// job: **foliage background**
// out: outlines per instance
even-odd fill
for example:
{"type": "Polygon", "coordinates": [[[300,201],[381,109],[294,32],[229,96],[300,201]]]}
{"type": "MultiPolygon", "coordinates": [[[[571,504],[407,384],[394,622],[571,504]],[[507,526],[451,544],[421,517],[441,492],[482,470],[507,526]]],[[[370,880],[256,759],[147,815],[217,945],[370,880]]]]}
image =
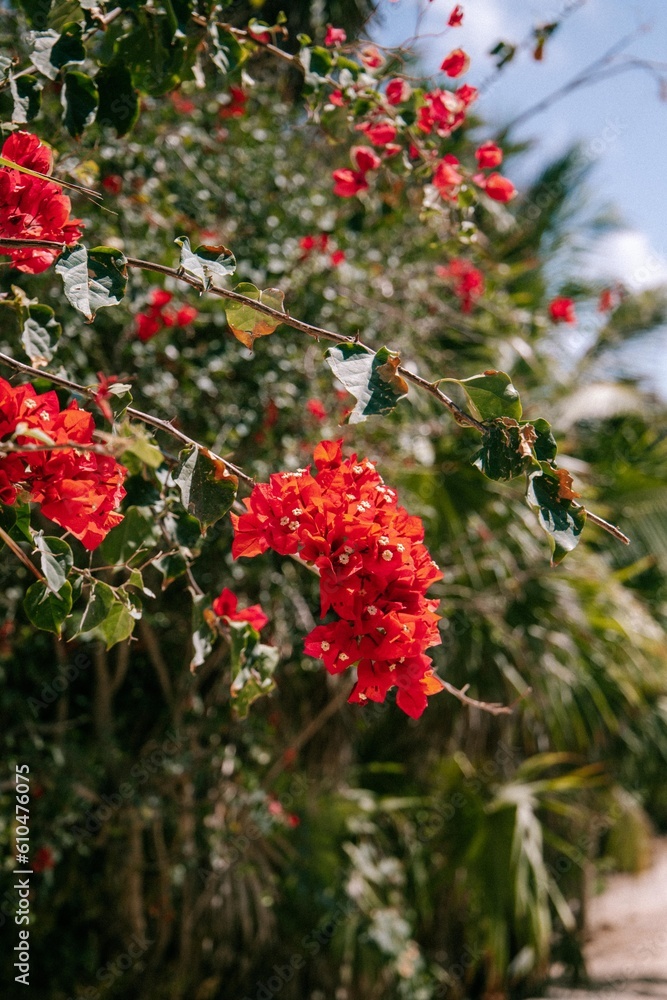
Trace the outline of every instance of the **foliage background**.
{"type": "MultiPolygon", "coordinates": [[[[575,976],[582,974],[581,933],[595,865],[639,866],[646,851],[648,823],[667,826],[667,647],[665,643],[666,416],[662,404],[628,383],[595,396],[596,360],[606,347],[626,343],[664,320],[665,296],[660,290],[631,295],[599,321],[596,340],[576,368],[562,363],[562,330],[546,321],[546,304],[555,293],[573,294],[582,310],[594,309],[598,288],[586,286],[570,263],[572,243],[599,231],[577,150],[549,164],[511,206],[476,210],[480,239],[462,249],[456,213],[420,218],[417,193],[395,178],[365,202],[332,197],[330,171],[344,162],[349,137],[334,119],[318,127],[304,115],[298,81],[260,54],[244,117],[220,117],[230,80],[210,75],[203,90],[188,82],[173,96],[145,96],[137,127],[122,140],[94,130],[75,143],[60,126],[57,89],[43,93],[43,111],[30,127],[60,151],[59,169],[96,182],[118,175],[123,188],[100,208],[76,204],[94,238],[145,259],[174,264],[174,236],[215,237],[237,253],[239,279],[282,288],[292,314],[400,351],[404,362],[435,378],[503,367],[520,389],[529,412],[550,418],[587,503],[633,535],[626,551],[592,528],[564,565],[550,570],[546,543],[518,489],[489,482],[470,466],[476,442],[416,393],[385,418],[341,430],[342,401],[322,360],[324,347],[283,326],[250,354],[230,337],[220,303],[166,283],[177,299],[200,310],[193,326],[166,330],[146,344],[136,338],[135,318],[158,283],[136,272],[126,301],[89,324],[67,306],[52,270],[37,278],[5,270],[2,281],[52,304],[65,328],[56,361],[86,384],[100,371],[131,377],[136,405],[170,420],[259,478],[305,464],[318,439],[343,435],[346,449],[372,457],[405,506],[425,519],[428,545],[446,577],[432,592],[442,599],[442,646],[434,651],[439,674],[479,698],[517,704],[513,715],[492,717],[441,694],[415,724],[392,705],[347,706],[345,680],[329,677],[301,649],[317,609],[317,583],[304,568],[274,554],[234,564],[227,520],[210,530],[195,567],[198,584],[209,594],[230,586],[246,605],[259,602],[270,618],[269,640],[281,650],[277,690],[238,722],[230,707],[228,651],[221,643],[197,674],[191,675],[191,602],[183,575],[164,590],[157,569],[145,572],[156,599],[148,600],[135,639],[106,652],[98,641],[60,641],[32,629],[20,607],[28,573],[9,556],[2,561],[2,747],[6,761],[28,762],[32,777],[31,845],[49,849],[55,865],[33,879],[32,986],[43,997],[194,997],[429,998],[514,992],[537,988],[555,957],[575,976]],[[484,298],[468,316],[433,267],[468,254],[487,277],[484,298]],[[327,254],[302,255],[300,237],[324,231],[347,258],[335,268],[327,254]],[[308,398],[320,399],[328,415],[321,422],[304,406],[308,398]]],[[[136,468],[127,503],[141,508],[149,531],[157,477],[136,468]]],[[[358,29],[363,11],[334,5],[319,19],[358,29]]],[[[479,120],[451,143],[457,153],[494,130],[479,120]]],[[[5,782],[4,842],[12,853],[11,787],[5,782]]],[[[4,7],[3,32],[16,33],[18,12],[4,7]]],[[[3,958],[3,981],[13,983],[10,956],[3,958]]]]}

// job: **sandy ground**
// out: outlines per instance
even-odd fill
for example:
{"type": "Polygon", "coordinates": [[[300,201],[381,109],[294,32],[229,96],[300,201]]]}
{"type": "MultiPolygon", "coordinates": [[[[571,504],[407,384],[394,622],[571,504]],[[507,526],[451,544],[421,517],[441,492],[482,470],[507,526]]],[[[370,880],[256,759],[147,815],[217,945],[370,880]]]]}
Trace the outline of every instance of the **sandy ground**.
{"type": "Polygon", "coordinates": [[[667,1000],[667,838],[655,842],[654,860],[651,869],[638,875],[615,874],[609,877],[603,893],[592,898],[589,905],[589,937],[585,952],[591,987],[586,990],[550,989],[548,995],[556,1000],[590,1000],[594,998],[616,1000],[638,1000],[653,997],[667,1000]]]}

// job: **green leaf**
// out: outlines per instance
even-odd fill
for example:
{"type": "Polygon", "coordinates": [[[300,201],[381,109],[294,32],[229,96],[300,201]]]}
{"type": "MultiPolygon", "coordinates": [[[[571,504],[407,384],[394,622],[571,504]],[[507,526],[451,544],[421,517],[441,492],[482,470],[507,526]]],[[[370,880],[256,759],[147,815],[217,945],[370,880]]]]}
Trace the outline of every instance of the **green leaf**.
{"type": "Polygon", "coordinates": [[[34,66],[45,76],[51,80],[55,80],[61,67],[70,63],[82,63],[85,59],[85,49],[82,42],[82,26],[74,21],[64,25],[60,34],[52,29],[33,33],[32,38],[33,48],[30,58],[34,66]]]}
{"type": "Polygon", "coordinates": [[[192,632],[193,654],[190,665],[191,672],[203,664],[212,650],[217,634],[214,626],[215,616],[211,609],[212,600],[209,595],[198,595],[191,592],[193,597],[192,632]]]}
{"type": "Polygon", "coordinates": [[[34,367],[45,367],[53,358],[56,346],[62,332],[62,327],[55,318],[54,310],[46,305],[38,304],[29,306],[28,318],[24,322],[21,338],[21,344],[34,367]]]}
{"type": "Polygon", "coordinates": [[[115,599],[114,592],[110,586],[100,581],[95,581],[91,588],[87,606],[80,621],[79,632],[83,633],[91,630],[101,624],[107,616],[115,599]]]}
{"type": "Polygon", "coordinates": [[[125,135],[136,123],[139,113],[139,95],[133,84],[130,72],[122,63],[115,61],[108,65],[102,66],[95,79],[98,88],[99,102],[96,121],[100,126],[114,128],[119,137],[125,135]]]}
{"type": "Polygon", "coordinates": [[[214,277],[222,278],[235,272],[236,266],[236,260],[234,255],[227,247],[221,246],[199,245],[195,251],[191,251],[189,238],[185,236],[180,236],[173,241],[181,248],[179,267],[184,273],[201,281],[207,290],[210,286],[214,277]]]}
{"type": "Polygon", "coordinates": [[[445,382],[450,382],[460,385],[465,391],[472,414],[477,419],[482,421],[489,420],[504,416],[519,420],[522,414],[522,408],[519,394],[506,373],[500,371],[488,370],[481,374],[462,380],[451,378],[441,379],[445,382]]]}
{"type": "Polygon", "coordinates": [[[534,446],[535,454],[540,461],[552,461],[556,456],[558,448],[549,423],[542,418],[536,418],[532,423],[537,436],[534,446]]]}
{"type": "Polygon", "coordinates": [[[97,247],[89,251],[81,244],[77,244],[63,253],[56,264],[56,272],[63,277],[65,294],[69,302],[90,320],[94,319],[97,309],[118,304],[125,293],[127,282],[127,260],[120,251],[107,247],[97,247]]]}
{"type": "MultiPolygon", "coordinates": [[[[252,350],[255,339],[272,334],[279,325],[281,321],[261,313],[244,303],[228,301],[225,306],[226,317],[231,330],[234,335],[245,347],[252,350]]],[[[255,300],[280,312],[284,312],[283,304],[284,294],[281,290],[272,288],[261,291],[253,284],[248,282],[242,282],[233,290],[239,294],[255,300]]]]}
{"type": "Polygon", "coordinates": [[[153,564],[163,577],[161,587],[163,591],[169,587],[172,582],[185,573],[187,567],[187,563],[181,552],[171,552],[166,554],[159,559],[155,560],[153,564]]]}
{"type": "Polygon", "coordinates": [[[107,615],[99,625],[98,628],[105,642],[107,651],[116,644],[128,638],[133,633],[135,619],[126,605],[121,600],[114,600],[107,615]]]}
{"type": "Polygon", "coordinates": [[[47,587],[55,594],[59,594],[73,565],[73,555],[69,544],[63,539],[53,536],[45,536],[39,532],[34,539],[34,543],[41,556],[41,568],[46,580],[47,587]]]}
{"type": "Polygon", "coordinates": [[[128,438],[126,450],[121,457],[122,464],[127,466],[129,461],[134,467],[131,471],[140,471],[141,466],[146,465],[150,468],[158,469],[164,460],[162,452],[152,441],[148,432],[143,428],[134,424],[123,426],[122,436],[128,438]],[[131,463],[127,456],[133,456],[140,463],[137,469],[137,463],[131,463]]]}
{"type": "Polygon", "coordinates": [[[351,343],[336,346],[328,349],[325,355],[326,361],[336,377],[358,401],[348,418],[348,423],[357,423],[365,420],[369,415],[389,413],[408,392],[408,385],[396,370],[400,364],[400,356],[384,347],[375,354],[369,352],[359,344],[351,343]]]}
{"type": "Polygon", "coordinates": [[[174,474],[174,480],[179,490],[183,506],[198,519],[202,526],[202,533],[230,510],[235,499],[238,486],[238,477],[229,474],[225,465],[221,460],[213,458],[208,452],[189,446],[180,453],[178,466],[174,474]]]}
{"type": "Polygon", "coordinates": [[[212,48],[209,52],[212,60],[216,67],[224,74],[229,74],[239,67],[245,59],[247,54],[245,49],[241,46],[236,38],[230,33],[221,29],[213,20],[209,25],[208,30],[209,38],[212,44],[212,48]]]}
{"type": "Polygon", "coordinates": [[[25,503],[15,502],[12,506],[8,505],[0,504],[0,525],[14,541],[27,541],[33,544],[33,534],[30,528],[30,503],[25,503]]]}
{"type": "Polygon", "coordinates": [[[270,693],[276,686],[273,677],[279,658],[278,649],[259,642],[259,634],[248,622],[231,622],[229,624],[231,638],[231,656],[232,682],[230,691],[235,712],[239,718],[247,717],[250,705],[259,698],[270,693]]]}
{"type": "Polygon", "coordinates": [[[475,459],[473,464],[491,480],[508,480],[527,471],[531,466],[538,464],[532,449],[538,437],[532,424],[519,425],[517,421],[507,417],[500,417],[486,424],[483,433],[482,447],[475,459]]]}
{"type": "Polygon", "coordinates": [[[40,629],[60,635],[62,630],[62,626],[72,608],[72,588],[69,581],[65,582],[58,593],[53,593],[49,588],[46,582],[39,580],[28,588],[23,604],[25,612],[31,623],[40,629]]]}
{"type": "Polygon", "coordinates": [[[64,111],[63,118],[63,123],[72,137],[79,138],[83,131],[94,120],[98,105],[98,92],[95,82],[86,74],[79,71],[70,71],[65,74],[61,99],[64,111]]]}
{"type": "Polygon", "coordinates": [[[13,101],[12,123],[24,124],[33,120],[40,111],[42,83],[33,75],[27,74],[16,78],[10,75],[10,91],[13,101]]]}
{"type": "Polygon", "coordinates": [[[563,497],[563,492],[568,492],[563,486],[563,481],[559,476],[559,470],[552,469],[546,462],[541,462],[541,470],[530,474],[528,478],[527,499],[528,504],[537,514],[540,524],[548,535],[552,550],[552,566],[558,563],[577,545],[586,520],[586,512],[584,508],[563,497]]]}
{"type": "Polygon", "coordinates": [[[151,512],[139,507],[128,507],[122,522],[110,531],[100,546],[101,555],[106,564],[113,565],[124,565],[130,560],[144,547],[151,546],[160,535],[151,512]]]}

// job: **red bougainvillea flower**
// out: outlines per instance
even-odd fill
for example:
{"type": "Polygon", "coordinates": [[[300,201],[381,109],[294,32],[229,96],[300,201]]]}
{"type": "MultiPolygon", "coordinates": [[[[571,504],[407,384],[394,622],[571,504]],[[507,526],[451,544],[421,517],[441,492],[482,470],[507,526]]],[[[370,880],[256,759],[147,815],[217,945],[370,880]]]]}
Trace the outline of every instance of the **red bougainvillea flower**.
{"type": "Polygon", "coordinates": [[[55,866],[55,858],[52,850],[48,847],[41,847],[36,851],[32,861],[32,867],[35,872],[40,873],[44,871],[53,869],[55,866]]]}
{"type": "Polygon", "coordinates": [[[464,13],[463,7],[458,3],[451,12],[447,24],[451,27],[457,27],[462,25],[464,13]]]}
{"type": "Polygon", "coordinates": [[[243,89],[235,86],[230,86],[228,96],[228,100],[220,106],[218,113],[219,117],[223,118],[234,117],[242,117],[246,111],[246,105],[248,98],[243,89]]]}
{"type": "Polygon", "coordinates": [[[575,324],[577,320],[574,301],[570,298],[564,297],[558,297],[551,301],[548,307],[550,317],[556,323],[562,323],[575,324]]]}
{"type": "Polygon", "coordinates": [[[389,81],[386,88],[386,95],[387,101],[390,105],[395,106],[399,104],[404,103],[409,99],[412,93],[412,89],[409,83],[403,78],[397,77],[389,81]]]}
{"type": "Polygon", "coordinates": [[[194,322],[198,315],[198,310],[194,307],[190,305],[186,305],[178,309],[175,316],[177,326],[184,327],[189,325],[194,322]]]}
{"type": "Polygon", "coordinates": [[[102,187],[108,192],[113,195],[118,195],[121,193],[123,186],[123,180],[121,176],[117,174],[110,174],[102,179],[102,187]]]}
{"type": "Polygon", "coordinates": [[[455,258],[450,261],[448,265],[440,265],[435,268],[436,275],[452,282],[454,292],[459,298],[462,312],[469,313],[472,309],[474,300],[484,293],[484,275],[468,261],[460,258],[455,258]]]}
{"type": "Polygon", "coordinates": [[[347,100],[340,89],[335,89],[330,93],[329,98],[329,102],[335,106],[342,107],[348,103],[347,100]]]}
{"type": "Polygon", "coordinates": [[[501,164],[503,159],[503,152],[495,143],[488,141],[480,146],[475,153],[478,165],[482,169],[495,168],[501,164]]]}
{"type": "Polygon", "coordinates": [[[321,233],[316,235],[306,235],[299,240],[299,246],[303,253],[303,257],[307,256],[311,253],[317,251],[325,252],[327,248],[329,240],[329,235],[325,233],[321,233]]]}
{"type": "Polygon", "coordinates": [[[338,267],[341,263],[345,261],[346,257],[345,252],[340,249],[336,249],[331,253],[330,258],[330,262],[333,267],[338,267]]]}
{"type": "Polygon", "coordinates": [[[384,65],[385,59],[377,48],[372,45],[365,45],[360,51],[360,57],[363,64],[367,69],[376,69],[384,65]]]}
{"type": "Polygon", "coordinates": [[[493,173],[485,178],[474,177],[475,181],[480,185],[488,196],[493,200],[504,203],[509,202],[516,194],[516,189],[510,180],[497,173],[493,173]]]}
{"type": "Polygon", "coordinates": [[[478,89],[468,84],[463,84],[455,91],[455,95],[463,104],[466,108],[468,106],[476,100],[479,94],[478,89]]]}
{"type": "Polygon", "coordinates": [[[381,164],[381,160],[377,154],[369,147],[363,146],[353,146],[351,150],[351,158],[353,162],[362,173],[366,173],[371,170],[377,169],[381,164]]]}
{"type": "Polygon", "coordinates": [[[334,189],[334,194],[343,197],[351,197],[369,188],[366,178],[366,173],[379,167],[382,161],[370,147],[356,146],[351,148],[351,158],[357,169],[344,168],[333,171],[334,189]]]}
{"type": "MultiPolygon", "coordinates": [[[[63,243],[74,243],[82,236],[81,219],[70,219],[71,202],[57,184],[4,167],[0,169],[0,236],[13,238],[51,240],[63,243]]],[[[52,152],[32,134],[20,130],[11,134],[4,142],[1,155],[14,163],[44,174],[50,174],[52,167],[52,152]]],[[[28,273],[40,273],[48,268],[59,255],[60,251],[40,248],[14,250],[2,249],[2,254],[9,255],[15,268],[28,273]]]]}
{"type": "Polygon", "coordinates": [[[113,413],[110,406],[109,401],[111,394],[109,390],[111,385],[119,381],[115,376],[106,377],[103,372],[97,372],[98,382],[97,391],[95,395],[95,402],[102,413],[109,423],[113,423],[113,413]]]}
{"type": "Polygon", "coordinates": [[[169,96],[173,106],[177,113],[185,115],[191,115],[196,109],[195,103],[175,90],[169,96]]]}
{"type": "Polygon", "coordinates": [[[367,190],[369,186],[364,174],[360,171],[355,171],[350,168],[342,168],[334,171],[332,175],[334,183],[333,193],[341,197],[353,197],[362,191],[367,190]]]}
{"type": "Polygon", "coordinates": [[[622,301],[624,294],[624,289],[619,283],[613,288],[604,288],[600,294],[598,302],[598,312],[607,312],[616,308],[622,301]]]}
{"type": "Polygon", "coordinates": [[[26,499],[40,504],[43,515],[69,531],[90,550],[102,542],[108,531],[122,520],[122,515],[116,510],[125,494],[123,483],[126,470],[112,457],[78,449],[93,442],[94,422],[92,414],[79,409],[75,401],[61,412],[57,394],[53,391],[38,395],[30,384],[14,387],[0,378],[0,439],[12,437],[16,445],[35,445],[35,438],[30,435],[31,428],[45,433],[58,448],[26,452],[11,452],[0,459],[0,488],[5,503],[12,505],[20,492],[26,499]],[[25,430],[20,435],[15,434],[18,424],[25,430]],[[79,446],[76,450],[67,444],[79,446]]]}
{"type": "Polygon", "coordinates": [[[150,297],[150,305],[147,311],[136,314],[135,319],[135,327],[138,340],[145,342],[151,339],[166,327],[184,327],[190,325],[198,317],[198,310],[190,305],[181,306],[177,309],[168,309],[169,304],[173,302],[173,294],[165,289],[158,288],[153,290],[150,297]]]}
{"type": "Polygon", "coordinates": [[[459,188],[463,180],[462,176],[456,168],[458,165],[458,160],[449,153],[438,164],[434,174],[432,183],[438,190],[441,196],[446,199],[452,201],[456,201],[459,188]]]}
{"type": "Polygon", "coordinates": [[[333,619],[316,626],[304,640],[305,654],[321,658],[332,675],[356,666],[357,678],[350,702],[383,701],[391,688],[397,687],[397,705],[414,719],[423,713],[428,697],[443,689],[442,682],[433,674],[431,661],[424,650],[439,643],[437,601],[426,598],[426,590],[442,576],[423,543],[423,523],[398,505],[396,491],[386,486],[371,462],[353,455],[343,460],[340,441],[322,441],[314,451],[315,475],[308,469],[271,475],[269,483],[258,484],[244,501],[247,513],[232,516],[235,535],[232,550],[233,557],[258,555],[270,548],[281,554],[295,554],[318,568],[320,580],[321,615],[333,619]]]}
{"type": "Polygon", "coordinates": [[[450,78],[456,78],[462,75],[468,70],[470,63],[470,57],[461,49],[455,49],[446,56],[441,65],[440,69],[450,78]]]}
{"type": "Polygon", "coordinates": [[[318,420],[322,420],[326,418],[327,412],[321,401],[316,399],[309,399],[306,404],[307,411],[318,420]]]}
{"type": "Polygon", "coordinates": [[[346,42],[347,36],[344,29],[334,27],[330,24],[328,24],[324,42],[325,46],[331,47],[338,46],[346,42]]]}
{"type": "Polygon", "coordinates": [[[219,595],[213,602],[212,607],[213,611],[218,617],[227,619],[229,621],[242,621],[247,622],[258,632],[270,621],[258,604],[238,611],[238,598],[229,588],[224,588],[219,595]]]}
{"type": "Polygon", "coordinates": [[[423,94],[423,103],[418,112],[417,126],[422,131],[430,134],[433,130],[442,137],[447,137],[465,122],[465,106],[459,97],[450,91],[436,89],[423,94]]]}
{"type": "Polygon", "coordinates": [[[356,126],[356,131],[362,131],[373,145],[380,146],[385,146],[391,143],[395,140],[397,133],[397,128],[391,121],[379,121],[377,122],[363,122],[356,126]]]}

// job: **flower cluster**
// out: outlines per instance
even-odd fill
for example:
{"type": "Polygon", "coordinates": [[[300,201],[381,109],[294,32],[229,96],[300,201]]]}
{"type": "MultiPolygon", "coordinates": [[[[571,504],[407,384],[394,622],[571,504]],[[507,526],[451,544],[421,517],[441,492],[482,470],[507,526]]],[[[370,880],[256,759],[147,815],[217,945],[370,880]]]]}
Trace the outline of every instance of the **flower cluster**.
{"type": "MultiPolygon", "coordinates": [[[[56,183],[5,167],[0,169],[0,237],[56,241],[62,243],[74,243],[82,235],[80,219],[70,219],[71,202],[56,183]]],[[[15,131],[5,141],[0,155],[12,162],[31,170],[48,175],[52,168],[52,152],[35,135],[22,131],[15,131]]],[[[10,255],[14,267],[21,271],[34,274],[45,271],[54,261],[61,251],[41,248],[11,250],[3,249],[1,253],[10,255]]]]}
{"type": "Polygon", "coordinates": [[[198,314],[197,308],[189,305],[182,306],[176,310],[172,308],[167,308],[173,299],[173,294],[163,289],[154,289],[151,295],[149,308],[145,312],[140,312],[135,316],[137,338],[143,342],[150,340],[166,327],[184,327],[194,322],[198,314]]]}
{"type": "Polygon", "coordinates": [[[13,447],[28,446],[32,449],[48,440],[52,444],[36,450],[3,452],[0,443],[0,502],[11,506],[20,498],[39,503],[44,516],[69,531],[89,549],[94,549],[123,517],[116,510],[125,494],[123,483],[125,469],[110,456],[68,447],[71,442],[81,447],[93,443],[94,420],[92,414],[79,409],[75,400],[62,412],[55,391],[38,395],[30,384],[14,387],[0,378],[0,442],[11,438],[13,447]]]}
{"type": "Polygon", "coordinates": [[[461,258],[454,258],[446,265],[439,265],[434,268],[437,276],[451,281],[454,294],[458,297],[462,312],[470,314],[475,299],[482,295],[484,291],[484,275],[468,261],[461,258]]]}
{"type": "Polygon", "coordinates": [[[245,501],[246,513],[232,516],[235,533],[232,551],[234,557],[251,557],[272,549],[283,555],[296,555],[317,568],[320,578],[321,616],[333,619],[314,628],[305,639],[305,653],[322,658],[326,669],[334,675],[356,665],[357,681],[349,699],[353,702],[384,701],[389,688],[398,687],[397,705],[411,717],[418,718],[427,705],[427,696],[442,690],[442,682],[433,674],[431,661],[424,651],[439,642],[437,601],[425,598],[426,590],[442,575],[423,543],[423,523],[397,504],[397,492],[386,486],[371,461],[342,457],[341,442],[323,441],[314,449],[315,477],[308,469],[271,475],[269,483],[257,485],[245,501]]]}
{"type": "Polygon", "coordinates": [[[338,267],[346,258],[345,252],[338,248],[331,249],[330,238],[327,233],[320,233],[315,235],[306,235],[299,240],[299,247],[302,252],[301,257],[302,261],[307,259],[313,254],[329,254],[329,262],[331,266],[338,267]]]}
{"type": "Polygon", "coordinates": [[[238,610],[238,598],[229,588],[224,588],[218,597],[213,601],[212,608],[215,615],[228,621],[247,622],[258,632],[268,623],[268,618],[259,605],[253,605],[244,609],[238,610]]]}

